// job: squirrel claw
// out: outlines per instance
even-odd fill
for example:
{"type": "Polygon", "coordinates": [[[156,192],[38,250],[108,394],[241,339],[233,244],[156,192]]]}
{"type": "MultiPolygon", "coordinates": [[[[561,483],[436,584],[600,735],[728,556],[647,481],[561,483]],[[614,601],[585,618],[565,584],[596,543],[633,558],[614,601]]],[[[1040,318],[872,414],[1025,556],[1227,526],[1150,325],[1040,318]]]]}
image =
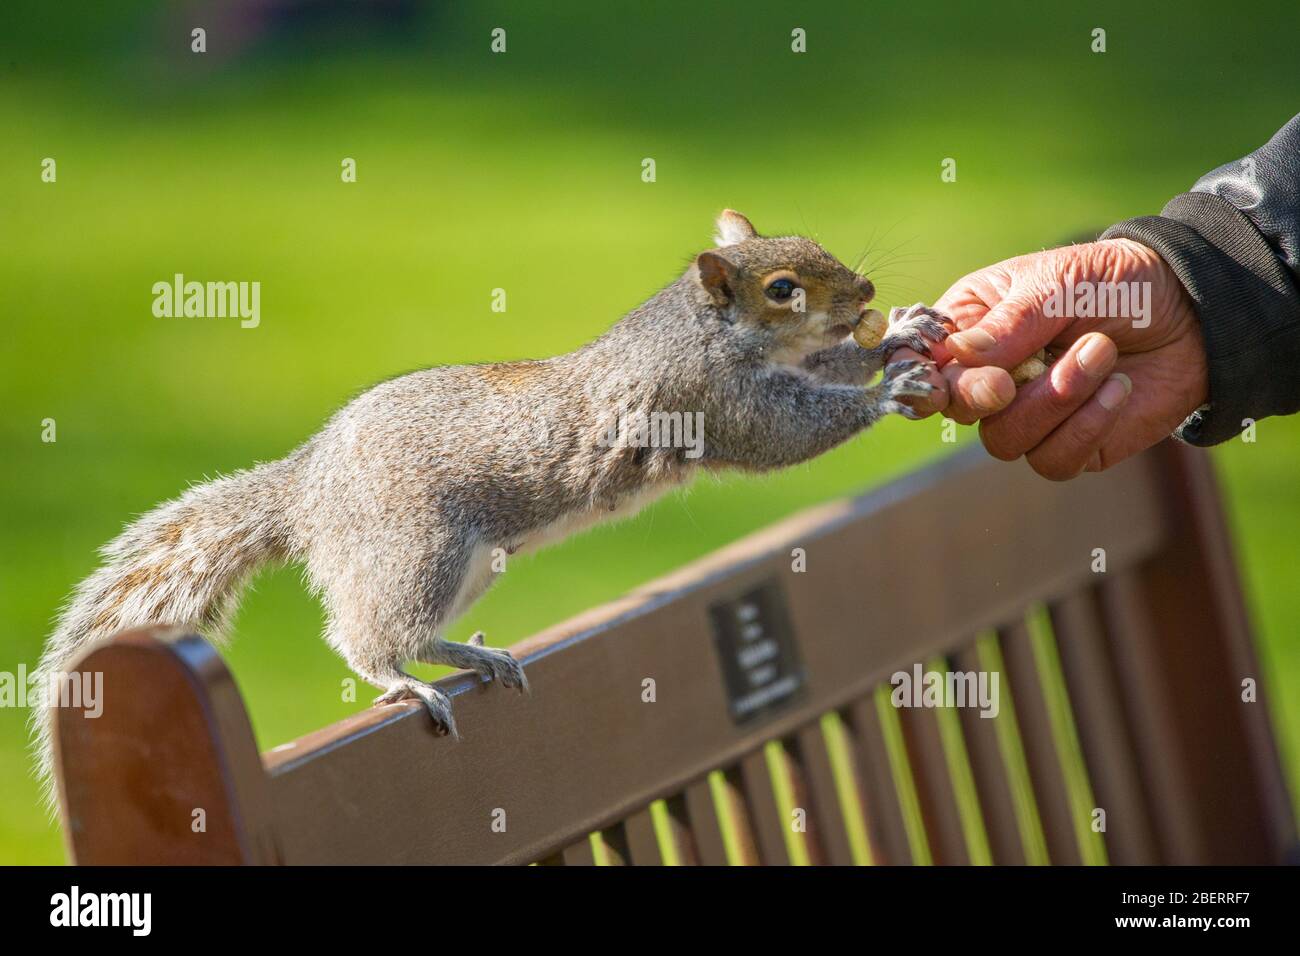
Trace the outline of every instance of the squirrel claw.
{"type": "Polygon", "coordinates": [[[385,692],[374,700],[374,705],[379,706],[411,699],[417,699],[423,702],[433,721],[435,734],[439,736],[449,736],[454,740],[460,740],[452,713],[451,701],[446,695],[431,685],[411,678],[404,678],[391,684],[385,692]]]}
{"type": "Polygon", "coordinates": [[[935,389],[926,379],[932,364],[910,359],[889,364],[885,367],[883,383],[891,398],[903,396],[926,396],[935,389]]]}
{"type": "MultiPolygon", "coordinates": [[[[923,318],[928,318],[938,323],[949,323],[953,322],[947,315],[922,303],[917,303],[909,307],[896,307],[891,309],[888,322],[891,329],[895,326],[923,318]]],[[[945,338],[947,334],[946,328],[938,340],[945,338]]]]}
{"type": "Polygon", "coordinates": [[[494,679],[504,687],[515,688],[522,694],[529,692],[529,687],[523,667],[509,652],[501,650],[494,650],[493,659],[490,665],[490,673],[484,674],[484,676],[494,679]]]}
{"type": "Polygon", "coordinates": [[[942,313],[921,303],[906,308],[898,307],[891,310],[889,318],[889,331],[878,348],[886,355],[900,348],[907,347],[927,357],[931,355],[930,342],[943,342],[950,333],[945,323],[951,323],[950,319],[942,313]]]}
{"type": "Polygon", "coordinates": [[[905,397],[925,397],[934,391],[934,386],[926,380],[932,365],[911,359],[892,363],[885,367],[881,388],[884,392],[887,413],[899,414],[914,421],[922,417],[909,406],[898,400],[905,397]]]}
{"type": "Polygon", "coordinates": [[[467,645],[481,649],[475,653],[469,666],[486,681],[494,680],[504,687],[518,689],[521,694],[529,690],[527,679],[522,664],[507,651],[502,649],[483,647],[484,633],[479,631],[470,636],[467,645]]]}

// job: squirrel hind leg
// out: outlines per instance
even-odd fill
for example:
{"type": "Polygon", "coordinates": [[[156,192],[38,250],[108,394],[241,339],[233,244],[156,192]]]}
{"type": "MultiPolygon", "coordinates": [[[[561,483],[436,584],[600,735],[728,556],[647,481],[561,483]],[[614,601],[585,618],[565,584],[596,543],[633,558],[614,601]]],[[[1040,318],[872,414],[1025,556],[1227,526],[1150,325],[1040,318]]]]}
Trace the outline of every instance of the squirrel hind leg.
{"type": "Polygon", "coordinates": [[[386,687],[385,692],[374,700],[375,707],[407,700],[419,700],[423,702],[433,721],[436,733],[440,736],[449,736],[454,740],[460,740],[452,712],[452,704],[450,698],[431,684],[414,678],[395,668],[395,675],[386,681],[376,681],[373,677],[365,676],[368,681],[386,687]]]}
{"type": "Polygon", "coordinates": [[[452,704],[450,698],[431,684],[413,677],[402,670],[398,662],[376,664],[372,661],[362,661],[353,656],[348,656],[347,662],[353,671],[369,683],[383,689],[383,693],[374,699],[373,706],[381,706],[406,700],[418,700],[423,702],[433,721],[435,733],[439,736],[448,736],[457,741],[459,737],[452,712],[452,704]]]}
{"type": "Polygon", "coordinates": [[[436,639],[417,658],[422,663],[444,665],[476,672],[485,680],[496,680],[502,687],[515,688],[522,693],[528,691],[528,682],[522,666],[507,650],[483,646],[483,632],[477,632],[465,644],[436,639]]]}

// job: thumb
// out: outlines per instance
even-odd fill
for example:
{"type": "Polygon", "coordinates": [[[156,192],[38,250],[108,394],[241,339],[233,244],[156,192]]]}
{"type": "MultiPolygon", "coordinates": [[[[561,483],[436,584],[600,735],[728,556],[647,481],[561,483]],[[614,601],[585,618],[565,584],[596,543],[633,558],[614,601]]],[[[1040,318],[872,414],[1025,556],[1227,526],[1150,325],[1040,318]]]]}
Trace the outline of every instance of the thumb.
{"type": "Polygon", "coordinates": [[[1044,315],[1040,297],[1027,290],[1011,293],[990,309],[977,323],[947,338],[945,344],[949,353],[964,367],[995,366],[1011,369],[1047,345],[1057,334],[1056,322],[1044,315]]]}

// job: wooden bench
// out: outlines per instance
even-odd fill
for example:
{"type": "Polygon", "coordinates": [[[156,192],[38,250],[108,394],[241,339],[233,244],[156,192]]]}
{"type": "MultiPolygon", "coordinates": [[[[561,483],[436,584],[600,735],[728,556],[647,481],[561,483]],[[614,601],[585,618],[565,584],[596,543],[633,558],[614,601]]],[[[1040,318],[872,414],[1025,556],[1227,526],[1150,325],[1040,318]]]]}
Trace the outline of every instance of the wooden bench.
{"type": "Polygon", "coordinates": [[[60,795],[72,856],[77,863],[743,863],[1080,862],[1267,863],[1293,852],[1296,828],[1263,701],[1268,688],[1255,659],[1229,543],[1207,456],[1169,442],[1109,472],[1058,485],[971,448],[862,497],[804,511],[617,600],[518,643],[533,692],[516,696],[459,673],[439,683],[455,704],[462,740],[436,737],[421,705],[401,704],[369,710],[259,755],[239,691],[218,655],[200,637],[138,629],[86,653],[78,668],[103,673],[102,717],[61,708],[56,725],[60,795]],[[1000,713],[987,719],[975,709],[894,708],[885,697],[891,676],[920,662],[956,672],[998,673],[1000,713]],[[1247,678],[1260,686],[1257,701],[1242,701],[1247,678]]]}

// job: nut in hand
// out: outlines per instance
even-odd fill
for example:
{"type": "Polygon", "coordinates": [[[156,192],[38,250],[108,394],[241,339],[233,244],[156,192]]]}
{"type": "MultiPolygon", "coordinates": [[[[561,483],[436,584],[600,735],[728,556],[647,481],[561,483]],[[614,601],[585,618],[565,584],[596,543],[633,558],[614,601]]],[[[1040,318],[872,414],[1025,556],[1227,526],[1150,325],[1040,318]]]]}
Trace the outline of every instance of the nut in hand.
{"type": "Polygon", "coordinates": [[[1028,358],[1011,370],[1011,375],[1015,384],[1019,386],[1039,377],[1048,370],[1049,364],[1045,349],[1040,349],[1036,354],[1028,358]]]}

